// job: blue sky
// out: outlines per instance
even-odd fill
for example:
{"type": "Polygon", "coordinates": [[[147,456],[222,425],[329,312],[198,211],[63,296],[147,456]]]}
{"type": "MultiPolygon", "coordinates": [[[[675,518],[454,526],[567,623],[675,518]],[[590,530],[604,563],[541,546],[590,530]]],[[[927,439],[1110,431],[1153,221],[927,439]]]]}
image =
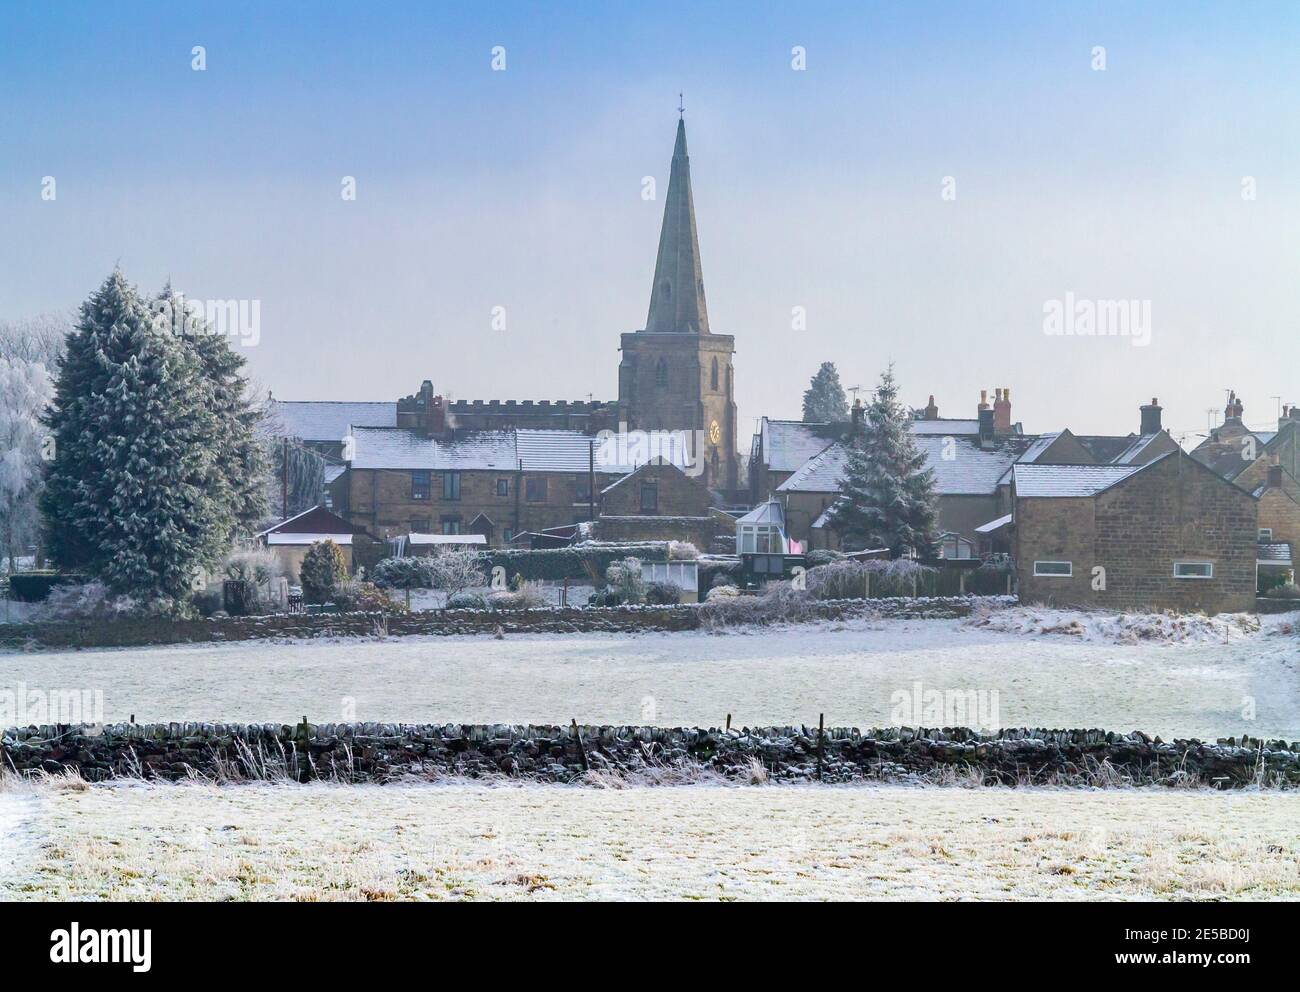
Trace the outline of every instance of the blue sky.
{"type": "Polygon", "coordinates": [[[679,91],[684,91],[706,288],[714,330],[736,334],[741,447],[757,415],[797,416],[801,391],[820,360],[836,360],[847,384],[871,382],[892,358],[910,403],[934,393],[943,415],[969,415],[981,389],[1008,385],[1026,429],[1135,430],[1138,404],[1158,394],[1171,428],[1196,430],[1230,386],[1243,395],[1252,424],[1273,419],[1277,397],[1300,402],[1300,52],[1300,4],[1269,4],[702,4],[384,4],[382,11],[334,4],[57,4],[52,11],[5,1],[0,6],[0,319],[76,305],[118,261],[132,280],[151,290],[168,278],[192,296],[262,300],[261,342],[247,352],[255,376],[283,398],[394,398],[428,378],[458,398],[614,398],[618,334],[644,325],[662,202],[641,199],[642,176],[666,182],[679,91]],[[1044,336],[1043,304],[1069,292],[1080,298],[1151,300],[1152,344],[1044,336]],[[357,177],[356,202],[339,197],[342,176],[357,177]],[[491,49],[505,46],[507,71],[491,72],[491,49]],[[57,200],[40,199],[42,176],[57,178],[57,200]],[[191,70],[192,46],[206,47],[207,71],[191,70]],[[807,331],[790,330],[792,307],[806,308],[807,331]],[[807,70],[791,70],[793,46],[807,49],[807,70]],[[494,306],[506,307],[506,330],[491,329],[494,306]],[[1092,69],[1094,45],[1106,47],[1106,70],[1092,69]],[[940,198],[944,176],[956,179],[956,200],[940,198]],[[1256,199],[1241,198],[1243,176],[1255,178],[1256,199]]]}

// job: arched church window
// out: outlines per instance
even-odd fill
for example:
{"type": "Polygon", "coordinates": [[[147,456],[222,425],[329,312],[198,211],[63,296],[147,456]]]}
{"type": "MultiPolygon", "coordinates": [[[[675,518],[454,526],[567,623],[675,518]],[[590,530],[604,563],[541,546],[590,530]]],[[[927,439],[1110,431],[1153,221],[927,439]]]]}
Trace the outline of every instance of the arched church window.
{"type": "Polygon", "coordinates": [[[666,361],[662,358],[657,361],[655,376],[656,385],[661,388],[666,388],[668,379],[668,373],[666,361]]]}
{"type": "Polygon", "coordinates": [[[711,389],[715,391],[719,389],[719,368],[717,359],[715,356],[712,360],[711,373],[711,389]]]}

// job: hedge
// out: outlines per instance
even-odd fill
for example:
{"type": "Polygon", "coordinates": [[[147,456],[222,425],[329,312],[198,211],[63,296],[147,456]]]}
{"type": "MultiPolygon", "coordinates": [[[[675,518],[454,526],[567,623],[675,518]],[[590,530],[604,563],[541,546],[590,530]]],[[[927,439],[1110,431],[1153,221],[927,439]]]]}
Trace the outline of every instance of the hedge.
{"type": "Polygon", "coordinates": [[[10,595],[12,599],[25,602],[41,602],[45,600],[54,586],[64,584],[82,584],[88,581],[84,575],[70,573],[45,572],[21,572],[9,576],[10,595]]]}
{"type": "Polygon", "coordinates": [[[526,580],[590,579],[593,575],[603,576],[608,565],[628,557],[635,557],[647,562],[664,562],[668,560],[668,542],[643,542],[622,544],[587,544],[541,550],[506,549],[483,552],[480,557],[488,571],[498,566],[504,567],[508,580],[519,574],[526,580]]]}

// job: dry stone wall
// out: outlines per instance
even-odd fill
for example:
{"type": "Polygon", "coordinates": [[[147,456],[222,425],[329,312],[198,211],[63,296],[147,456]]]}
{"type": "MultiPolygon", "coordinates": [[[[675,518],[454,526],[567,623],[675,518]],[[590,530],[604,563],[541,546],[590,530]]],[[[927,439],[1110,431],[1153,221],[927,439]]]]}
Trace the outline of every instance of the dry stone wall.
{"type": "Polygon", "coordinates": [[[562,783],[587,781],[592,773],[646,775],[662,782],[669,772],[689,778],[703,771],[745,780],[853,782],[978,779],[988,785],[1194,783],[1227,788],[1255,784],[1300,785],[1300,742],[1227,739],[1212,743],[1085,730],[1010,729],[984,734],[961,728],[881,729],[786,727],[718,729],[610,726],[303,724],[299,725],[178,723],[146,725],[115,724],[97,728],[56,726],[9,729],[0,738],[0,765],[21,775],[75,771],[90,782],[126,777],[173,780],[196,776],[220,782],[275,778],[369,782],[506,777],[562,783]]]}

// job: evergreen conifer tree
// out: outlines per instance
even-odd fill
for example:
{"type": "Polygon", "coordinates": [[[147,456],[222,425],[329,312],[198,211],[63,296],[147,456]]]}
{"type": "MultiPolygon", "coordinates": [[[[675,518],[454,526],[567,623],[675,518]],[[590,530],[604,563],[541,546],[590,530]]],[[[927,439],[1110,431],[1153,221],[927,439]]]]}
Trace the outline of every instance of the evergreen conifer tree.
{"type": "Polygon", "coordinates": [[[193,351],[158,321],[117,269],[81,308],[80,319],[59,365],[53,403],[44,421],[56,444],[41,502],[51,555],[62,568],[82,570],[104,580],[113,589],[144,599],[178,599],[188,592],[200,567],[212,565],[228,546],[232,514],[224,494],[213,482],[222,424],[214,412],[214,391],[193,351]]]}
{"type": "Polygon", "coordinates": [[[923,558],[935,552],[936,502],[933,473],[910,433],[908,412],[898,400],[898,390],[891,365],[883,374],[878,387],[865,411],[863,432],[848,439],[840,496],[830,511],[832,520],[846,542],[864,547],[887,547],[895,558],[910,550],[923,558]]]}
{"type": "Polygon", "coordinates": [[[835,366],[833,362],[824,362],[812,378],[810,384],[803,397],[803,422],[808,423],[833,422],[843,422],[849,419],[848,403],[835,366]]]}

